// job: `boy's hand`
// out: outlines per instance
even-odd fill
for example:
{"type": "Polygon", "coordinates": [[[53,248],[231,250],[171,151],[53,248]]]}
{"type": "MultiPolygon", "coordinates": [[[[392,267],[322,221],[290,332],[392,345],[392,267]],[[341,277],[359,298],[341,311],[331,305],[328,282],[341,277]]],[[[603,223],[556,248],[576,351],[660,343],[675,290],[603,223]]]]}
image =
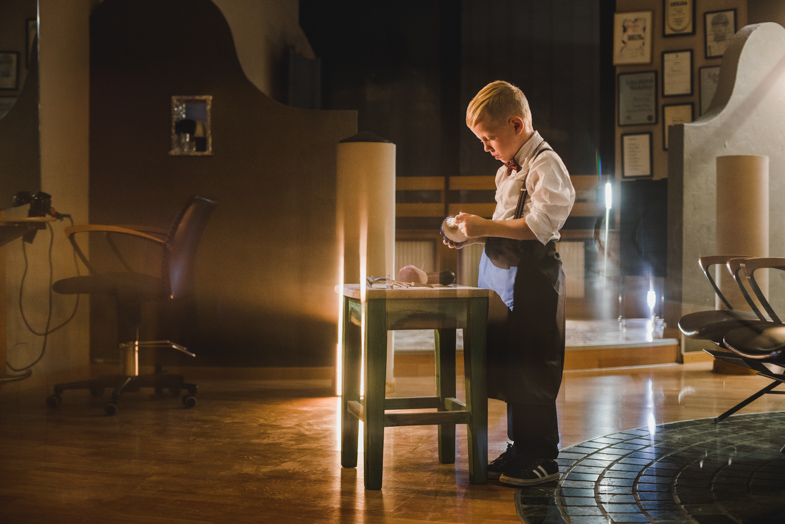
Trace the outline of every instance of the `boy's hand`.
{"type": "Polygon", "coordinates": [[[455,218],[455,224],[458,228],[460,232],[470,239],[475,239],[479,237],[484,236],[483,231],[484,222],[486,222],[486,219],[469,213],[459,213],[455,218]]]}
{"type": "Polygon", "coordinates": [[[459,213],[455,218],[454,224],[463,235],[467,237],[467,241],[459,245],[452,242],[448,238],[443,238],[444,245],[454,249],[460,249],[464,247],[478,242],[479,233],[478,232],[485,220],[478,216],[467,213],[459,213]]]}

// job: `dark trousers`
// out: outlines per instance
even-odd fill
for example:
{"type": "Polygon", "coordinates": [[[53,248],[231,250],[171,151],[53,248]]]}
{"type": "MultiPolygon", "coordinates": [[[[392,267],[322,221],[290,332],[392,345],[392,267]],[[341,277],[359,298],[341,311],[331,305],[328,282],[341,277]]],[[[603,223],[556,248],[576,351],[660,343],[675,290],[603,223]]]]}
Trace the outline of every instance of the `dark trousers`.
{"type": "Polygon", "coordinates": [[[488,344],[489,396],[506,401],[508,405],[508,435],[515,444],[516,449],[530,458],[557,458],[559,437],[556,401],[562,378],[565,346],[565,299],[564,276],[555,246],[551,243],[545,246],[533,240],[519,266],[515,281],[513,310],[508,313],[506,321],[498,325],[490,324],[488,344]]]}
{"type": "Polygon", "coordinates": [[[516,450],[529,459],[545,458],[550,459],[556,459],[558,455],[559,431],[558,426],[557,411],[555,403],[547,404],[541,404],[507,403],[507,430],[508,438],[514,443],[516,450]]]}

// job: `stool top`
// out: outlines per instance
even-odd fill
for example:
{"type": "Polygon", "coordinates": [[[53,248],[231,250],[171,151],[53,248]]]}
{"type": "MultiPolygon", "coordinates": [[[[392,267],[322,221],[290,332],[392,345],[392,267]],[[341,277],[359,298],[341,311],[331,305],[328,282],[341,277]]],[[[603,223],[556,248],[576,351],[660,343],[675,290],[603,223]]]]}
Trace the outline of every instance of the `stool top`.
{"type": "MultiPolygon", "coordinates": [[[[487,289],[474,287],[453,285],[447,286],[423,287],[400,287],[388,288],[383,284],[376,284],[372,287],[365,286],[365,298],[369,300],[380,299],[410,299],[453,298],[489,298],[491,291],[487,289]]],[[[344,284],[335,287],[335,292],[341,294],[345,297],[360,300],[363,290],[359,284],[344,284]]]]}

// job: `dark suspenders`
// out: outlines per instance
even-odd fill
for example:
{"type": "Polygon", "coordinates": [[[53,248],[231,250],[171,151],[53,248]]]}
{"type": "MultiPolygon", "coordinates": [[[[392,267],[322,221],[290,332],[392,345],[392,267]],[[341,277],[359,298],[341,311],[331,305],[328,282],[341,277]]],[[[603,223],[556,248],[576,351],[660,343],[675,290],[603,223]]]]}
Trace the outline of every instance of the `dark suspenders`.
{"type": "Polygon", "coordinates": [[[523,178],[523,180],[519,198],[517,205],[515,214],[513,218],[518,219],[522,217],[525,203],[525,196],[527,191],[526,186],[526,181],[532,164],[540,154],[546,151],[553,151],[553,149],[548,146],[544,140],[535,151],[529,162],[529,168],[526,174],[523,178]]]}

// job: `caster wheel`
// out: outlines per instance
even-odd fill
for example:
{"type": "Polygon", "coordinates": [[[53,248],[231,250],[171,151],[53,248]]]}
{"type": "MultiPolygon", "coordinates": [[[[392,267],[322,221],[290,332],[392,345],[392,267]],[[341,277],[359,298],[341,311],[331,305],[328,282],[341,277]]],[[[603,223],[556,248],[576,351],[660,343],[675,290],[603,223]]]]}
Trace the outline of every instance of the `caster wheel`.
{"type": "Polygon", "coordinates": [[[106,415],[111,416],[115,415],[117,413],[118,409],[118,408],[117,404],[113,403],[109,403],[105,405],[104,410],[106,414],[106,415]]]}
{"type": "Polygon", "coordinates": [[[186,408],[191,409],[195,407],[197,403],[197,399],[195,396],[191,395],[187,395],[182,398],[182,400],[183,404],[186,408]]]}
{"type": "Polygon", "coordinates": [[[46,402],[47,406],[48,406],[55,409],[59,408],[61,402],[61,398],[60,395],[54,395],[54,394],[47,397],[46,402]]]}

